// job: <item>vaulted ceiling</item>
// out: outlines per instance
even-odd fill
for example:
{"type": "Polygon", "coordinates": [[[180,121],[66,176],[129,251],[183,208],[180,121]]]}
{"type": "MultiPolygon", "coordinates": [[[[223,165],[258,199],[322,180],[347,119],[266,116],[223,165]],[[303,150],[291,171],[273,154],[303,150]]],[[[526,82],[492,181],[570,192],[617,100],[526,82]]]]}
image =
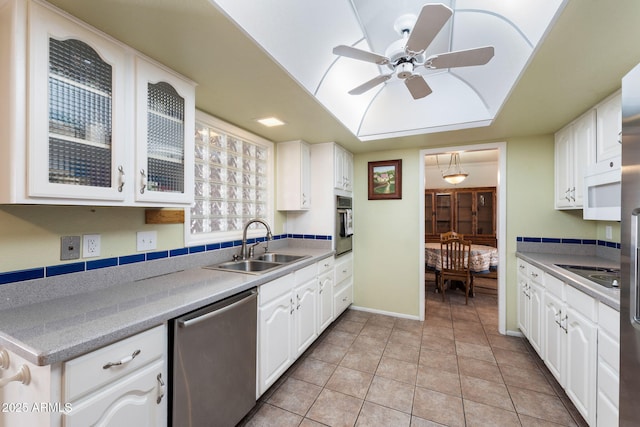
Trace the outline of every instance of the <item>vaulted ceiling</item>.
{"type": "MultiPolygon", "coordinates": [[[[640,2],[633,0],[606,2],[599,0],[568,0],[540,45],[535,49],[536,37],[543,36],[544,28],[529,32],[527,20],[537,17],[534,12],[517,17],[521,1],[471,0],[443,1],[454,9],[472,9],[474,5],[506,3],[518,10],[499,22],[511,21],[527,35],[533,57],[513,59],[517,66],[527,65],[522,73],[513,71],[509,77],[516,85],[497,96],[486,88],[476,90],[490,114],[486,118],[492,122],[487,126],[458,130],[445,126],[422,126],[414,132],[373,128],[373,122],[364,134],[386,134],[382,139],[362,141],[356,135],[365,130],[364,121],[343,119],[321,95],[320,85],[308,85],[300,70],[321,58],[324,65],[312,71],[343,82],[342,98],[359,98],[376,117],[414,114],[416,101],[409,98],[403,85],[391,80],[363,98],[346,95],[346,91],[385,69],[367,63],[364,71],[353,71],[350,67],[361,67],[354,59],[336,57],[313,43],[330,47],[347,43],[383,54],[392,33],[394,15],[385,12],[379,36],[367,29],[376,26],[376,13],[359,11],[359,28],[350,26],[351,35],[345,36],[342,19],[319,19],[327,15],[317,12],[318,22],[306,20],[282,28],[280,36],[288,35],[293,41],[286,53],[293,53],[293,65],[282,64],[267,48],[256,43],[249,31],[241,27],[209,0],[52,0],[50,2],[192,79],[198,83],[196,104],[199,109],[276,142],[302,138],[310,143],[336,141],[355,153],[396,148],[439,146],[552,133],[618,88],[622,76],[640,60],[640,27],[636,22],[640,14],[640,2]],[[288,124],[275,128],[264,128],[254,119],[271,115],[277,116],[288,124]],[[311,41],[318,26],[334,38],[311,41]],[[344,80],[329,75],[341,68],[347,73],[344,80]],[[407,98],[408,108],[400,98],[407,98]]],[[[476,78],[476,74],[494,79],[495,73],[510,67],[511,56],[500,58],[499,42],[484,40],[497,29],[492,26],[489,32],[475,32],[460,45],[453,39],[445,41],[442,48],[436,39],[433,50],[471,46],[496,43],[496,56],[484,68],[446,77],[468,87],[482,87],[485,79],[476,78]]],[[[249,1],[250,5],[266,4],[277,14],[289,15],[291,4],[314,12],[326,5],[341,4],[352,6],[347,0],[310,3],[290,0],[274,0],[267,2],[249,1]]],[[[437,99],[456,92],[451,85],[438,83],[445,71],[425,76],[435,92],[422,100],[437,99]]],[[[550,20],[559,0],[526,1],[539,7],[550,20]]],[[[454,34],[458,27],[469,27],[461,17],[473,13],[455,13],[451,23],[454,28],[442,32],[454,34]]],[[[411,0],[383,1],[384,5],[397,3],[404,10],[416,6],[411,0]]],[[[354,11],[369,1],[353,0],[354,11]]],[[[477,12],[491,22],[496,15],[477,12]]],[[[518,44],[519,33],[506,42],[518,44]]],[[[266,28],[273,23],[262,13],[266,28]]]]}

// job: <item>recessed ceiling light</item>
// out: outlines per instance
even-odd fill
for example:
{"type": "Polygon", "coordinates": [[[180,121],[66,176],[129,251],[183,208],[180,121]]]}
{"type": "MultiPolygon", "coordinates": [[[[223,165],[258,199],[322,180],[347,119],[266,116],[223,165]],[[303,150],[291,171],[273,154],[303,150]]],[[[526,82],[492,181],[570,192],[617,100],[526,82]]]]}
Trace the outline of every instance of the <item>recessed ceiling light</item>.
{"type": "Polygon", "coordinates": [[[267,117],[265,118],[257,119],[255,120],[265,126],[269,127],[280,126],[285,124],[286,123],[274,117],[267,117]]]}

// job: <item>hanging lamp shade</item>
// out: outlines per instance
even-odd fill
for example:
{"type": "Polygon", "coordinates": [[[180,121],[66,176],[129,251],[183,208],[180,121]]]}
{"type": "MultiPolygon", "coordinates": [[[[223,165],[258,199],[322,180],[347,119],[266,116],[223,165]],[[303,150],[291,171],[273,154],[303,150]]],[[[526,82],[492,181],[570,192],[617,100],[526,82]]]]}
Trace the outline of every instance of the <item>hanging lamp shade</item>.
{"type": "Polygon", "coordinates": [[[468,174],[462,170],[460,163],[459,153],[452,153],[451,156],[449,166],[442,174],[444,180],[451,184],[458,184],[462,182],[467,178],[468,174]]]}

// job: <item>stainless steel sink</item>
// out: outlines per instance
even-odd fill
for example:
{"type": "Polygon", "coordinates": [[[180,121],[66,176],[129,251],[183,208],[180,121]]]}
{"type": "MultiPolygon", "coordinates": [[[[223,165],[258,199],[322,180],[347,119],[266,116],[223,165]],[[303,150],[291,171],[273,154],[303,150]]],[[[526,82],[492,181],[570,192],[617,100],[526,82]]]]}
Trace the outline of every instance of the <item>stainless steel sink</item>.
{"type": "Polygon", "coordinates": [[[244,273],[258,275],[263,274],[299,260],[310,257],[307,255],[292,255],[276,253],[266,253],[253,259],[230,261],[223,263],[202,267],[206,269],[244,273]]]}
{"type": "Polygon", "coordinates": [[[266,253],[254,258],[257,260],[267,261],[271,262],[280,263],[288,263],[296,261],[308,257],[308,255],[294,255],[275,253],[266,253]]]}
{"type": "Polygon", "coordinates": [[[262,261],[250,259],[251,260],[245,260],[231,261],[210,266],[203,267],[203,268],[217,270],[237,272],[253,274],[262,274],[272,270],[284,266],[280,263],[262,261]]]}

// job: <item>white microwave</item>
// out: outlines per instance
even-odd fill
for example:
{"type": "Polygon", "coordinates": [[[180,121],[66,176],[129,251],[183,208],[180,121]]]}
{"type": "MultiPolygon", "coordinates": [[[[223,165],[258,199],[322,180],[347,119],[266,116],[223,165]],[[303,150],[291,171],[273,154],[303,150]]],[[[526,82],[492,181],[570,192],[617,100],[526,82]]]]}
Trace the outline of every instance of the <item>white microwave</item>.
{"type": "Polygon", "coordinates": [[[596,220],[621,221],[621,169],[620,164],[621,158],[618,157],[609,162],[588,167],[584,179],[583,219],[596,220]]]}

